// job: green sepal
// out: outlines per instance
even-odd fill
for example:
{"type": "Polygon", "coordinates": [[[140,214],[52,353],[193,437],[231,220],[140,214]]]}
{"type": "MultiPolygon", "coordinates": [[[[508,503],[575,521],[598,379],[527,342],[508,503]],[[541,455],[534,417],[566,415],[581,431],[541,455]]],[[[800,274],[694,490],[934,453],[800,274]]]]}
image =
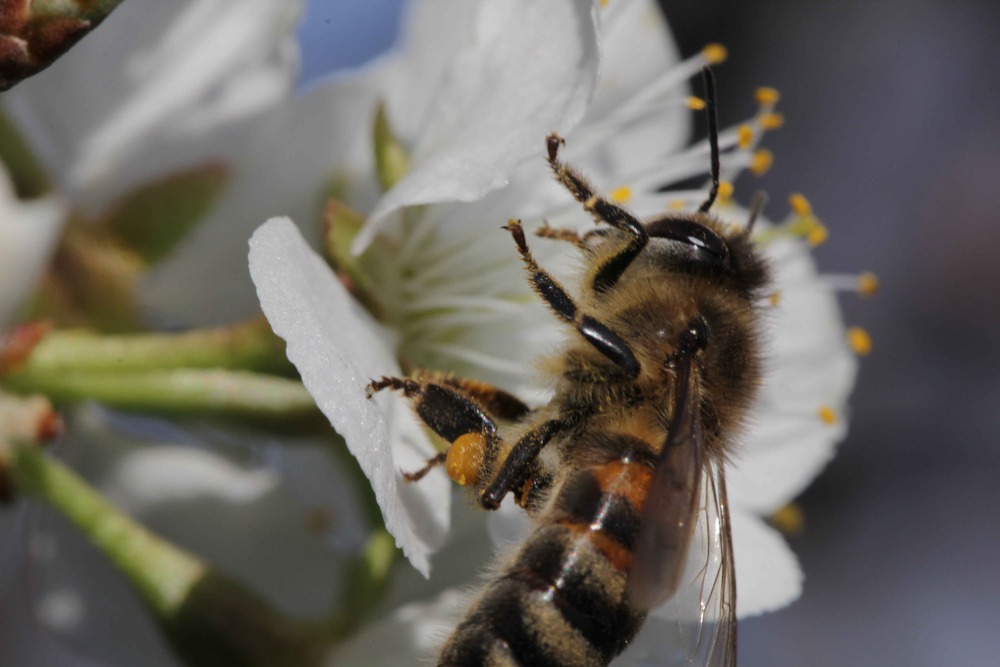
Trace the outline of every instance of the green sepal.
{"type": "Polygon", "coordinates": [[[404,177],[410,170],[410,160],[406,150],[390,126],[384,102],[379,102],[376,107],[373,129],[373,134],[376,168],[377,175],[383,190],[387,190],[404,177]]]}
{"type": "Polygon", "coordinates": [[[229,181],[230,169],[220,162],[211,162],[173,173],[156,181],[142,186],[126,195],[101,221],[110,238],[134,253],[147,264],[153,264],[167,256],[199,221],[205,217],[229,181]]]}

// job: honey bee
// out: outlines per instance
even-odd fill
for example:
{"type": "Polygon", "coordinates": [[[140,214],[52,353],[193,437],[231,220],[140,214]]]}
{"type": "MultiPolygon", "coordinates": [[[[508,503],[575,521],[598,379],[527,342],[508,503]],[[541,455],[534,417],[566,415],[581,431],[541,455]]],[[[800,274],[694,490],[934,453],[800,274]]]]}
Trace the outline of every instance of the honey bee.
{"type": "Polygon", "coordinates": [[[576,334],[552,362],[555,395],[548,404],[532,410],[514,396],[479,382],[433,373],[371,381],[368,395],[388,387],[409,397],[421,421],[452,445],[422,470],[405,476],[413,482],[441,463],[455,482],[474,487],[481,507],[496,510],[509,492],[534,520],[536,528],[480,596],[440,650],[439,667],[607,665],[629,645],[652,609],[667,601],[677,604],[679,664],[735,666],[736,634],[734,570],[724,467],[760,376],[759,305],[769,281],[768,268],[749,236],[763,197],[756,198],[748,225],[740,228],[724,224],[709,213],[719,190],[719,153],[713,77],[705,70],[712,185],[707,199],[694,213],[672,213],[644,221],[602,196],[558,155],[564,140],[553,133],[547,139],[548,162],[556,178],[601,226],[586,234],[543,226],[539,235],[573,242],[587,257],[580,298],[576,300],[534,260],[518,220],[507,224],[535,291],[576,334]]]}

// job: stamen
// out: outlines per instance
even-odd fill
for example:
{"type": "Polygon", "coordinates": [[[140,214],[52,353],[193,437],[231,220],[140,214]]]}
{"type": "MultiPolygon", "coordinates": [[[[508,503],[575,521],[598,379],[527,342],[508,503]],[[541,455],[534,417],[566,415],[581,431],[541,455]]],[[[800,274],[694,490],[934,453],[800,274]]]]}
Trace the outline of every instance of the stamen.
{"type": "Polygon", "coordinates": [[[720,64],[726,60],[728,56],[728,51],[723,45],[716,43],[712,43],[705,46],[702,51],[702,55],[705,59],[706,63],[710,65],[716,65],[720,64]]]}
{"type": "Polygon", "coordinates": [[[866,330],[860,327],[851,327],[847,333],[848,344],[855,353],[861,356],[865,356],[871,352],[873,344],[870,336],[866,330]]]}
{"type": "Polygon", "coordinates": [[[632,197],[632,189],[627,185],[616,188],[609,193],[609,196],[612,201],[619,203],[627,203],[632,197]]]}
{"type": "Polygon", "coordinates": [[[734,192],[734,187],[732,183],[728,181],[721,181],[719,185],[719,190],[717,196],[718,203],[726,203],[731,200],[734,192]]]}
{"type": "Polygon", "coordinates": [[[756,151],[752,157],[748,168],[754,175],[761,176],[769,170],[773,164],[774,160],[774,154],[769,150],[765,148],[756,151]]]}
{"type": "Polygon", "coordinates": [[[832,289],[840,291],[856,292],[863,296],[868,297],[874,296],[877,292],[879,287],[879,282],[878,278],[874,273],[868,272],[863,272],[859,274],[829,274],[822,277],[824,283],[832,289]]]}
{"type": "Polygon", "coordinates": [[[762,128],[766,130],[774,130],[783,126],[785,121],[783,114],[775,112],[771,112],[760,115],[759,122],[762,128]]]}
{"type": "Polygon", "coordinates": [[[702,99],[696,96],[691,96],[686,99],[686,104],[689,109],[696,111],[700,111],[704,110],[706,106],[706,102],[702,99]]]}
{"type": "Polygon", "coordinates": [[[834,409],[828,405],[824,405],[819,408],[818,414],[821,421],[827,425],[834,425],[837,421],[837,415],[834,409]]]}
{"type": "Polygon", "coordinates": [[[780,94],[779,91],[772,87],[758,87],[755,92],[755,100],[762,106],[772,106],[778,102],[780,98],[780,94]]]}
{"type": "Polygon", "coordinates": [[[805,514],[799,505],[795,503],[789,503],[776,511],[771,515],[770,520],[771,524],[782,533],[792,536],[800,534],[804,530],[805,524],[805,514]]]}
{"type": "Polygon", "coordinates": [[[828,229],[821,223],[817,220],[814,219],[814,224],[810,227],[806,233],[806,239],[808,244],[812,247],[817,247],[826,241],[829,235],[828,229]]]}
{"type": "Polygon", "coordinates": [[[800,193],[794,193],[789,196],[789,204],[794,212],[801,216],[808,216],[812,214],[812,208],[807,198],[800,193]]]}
{"type": "Polygon", "coordinates": [[[737,130],[737,144],[739,148],[745,150],[750,148],[754,135],[753,129],[748,124],[741,124],[737,130]]]}
{"type": "MultiPolygon", "coordinates": [[[[667,206],[668,210],[683,210],[688,206],[688,202],[683,199],[673,199],[667,202],[667,206]]],[[[721,189],[721,183],[720,186],[721,189]]]]}

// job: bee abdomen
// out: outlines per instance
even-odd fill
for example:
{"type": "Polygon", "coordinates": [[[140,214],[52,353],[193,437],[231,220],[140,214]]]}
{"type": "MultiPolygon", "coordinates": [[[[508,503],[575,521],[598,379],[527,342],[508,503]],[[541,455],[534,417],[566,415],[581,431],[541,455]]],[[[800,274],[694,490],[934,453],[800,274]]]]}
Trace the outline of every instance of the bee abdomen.
{"type": "Polygon", "coordinates": [[[617,462],[576,472],[559,487],[553,509],[543,525],[530,536],[499,579],[491,583],[445,645],[439,665],[443,667],[585,667],[606,665],[628,645],[646,616],[628,604],[626,589],[627,572],[631,562],[631,551],[638,528],[638,513],[628,496],[608,491],[609,474],[620,475],[623,463],[617,462]],[[610,474],[606,466],[619,466],[610,474]]]}

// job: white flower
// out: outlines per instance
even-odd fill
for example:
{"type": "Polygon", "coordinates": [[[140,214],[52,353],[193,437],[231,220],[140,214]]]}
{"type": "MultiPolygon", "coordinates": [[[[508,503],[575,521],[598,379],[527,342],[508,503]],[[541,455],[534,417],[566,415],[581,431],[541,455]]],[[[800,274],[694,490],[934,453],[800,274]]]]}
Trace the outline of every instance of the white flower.
{"type": "MultiPolygon", "coordinates": [[[[383,325],[375,323],[324,266],[288,219],[271,219],[251,240],[250,266],[264,311],[310,390],[372,480],[388,526],[415,567],[423,572],[441,530],[440,509],[448,503],[447,485],[436,471],[412,487],[400,484],[399,473],[430,452],[401,400],[379,395],[379,411],[363,398],[367,378],[399,372],[398,358],[414,367],[450,370],[521,392],[529,385],[530,360],[556,339],[554,319],[531,301],[509,239],[495,229],[511,217],[523,218],[529,228],[545,219],[557,227],[587,222],[578,205],[552,183],[541,158],[543,137],[554,128],[567,134],[566,160],[643,218],[676,205],[692,209],[705,199],[706,190],[659,192],[661,186],[706,173],[709,163],[707,142],[683,149],[689,121],[687,79],[722,54],[715,48],[679,64],[653,3],[611,3],[601,17],[602,76],[581,124],[567,132],[578,117],[575,108],[540,132],[532,123],[535,146],[495,138],[517,130],[500,125],[488,136],[464,133],[466,109],[488,107],[491,118],[522,122],[514,107],[536,103],[529,96],[478,90],[477,103],[455,104],[451,88],[464,80],[429,57],[421,71],[444,86],[403,87],[393,73],[404,67],[398,54],[367,73],[315,91],[303,102],[337,108],[361,130],[307,131],[309,116],[297,116],[306,142],[324,137],[340,158],[324,171],[345,177],[354,207],[372,214],[356,241],[356,249],[368,248],[368,270],[385,307],[383,325]],[[376,98],[389,99],[390,120],[414,158],[407,178],[375,202],[368,126],[376,98]],[[424,145],[451,141],[468,143],[448,150],[474,156],[481,142],[487,154],[500,142],[518,153],[507,161],[422,161],[424,145]],[[455,134],[441,133],[441,125],[456,127],[455,134]],[[420,518],[430,507],[439,513],[420,518]]],[[[762,520],[795,497],[828,461],[845,429],[846,403],[856,370],[830,284],[817,274],[805,243],[784,224],[763,249],[774,265],[778,299],[764,351],[770,366],[753,424],[730,471],[730,494],[741,616],[779,608],[799,596],[802,574],[783,538],[762,520]]],[[[776,124],[771,91],[762,91],[759,112],[743,126],[722,132],[723,179],[731,182],[743,169],[764,170],[770,156],[754,150],[765,129],[776,124]]],[[[314,223],[321,177],[314,175],[301,206],[287,209],[307,225],[314,223]]],[[[573,90],[587,75],[576,68],[546,91],[550,96],[573,90]]],[[[532,63],[555,56],[546,36],[521,56],[532,63]]],[[[748,217],[723,199],[713,212],[741,225],[748,217]]],[[[417,3],[410,31],[416,33],[438,5],[417,3]]],[[[532,248],[546,269],[558,262],[539,240],[532,248]]],[[[440,27],[457,18],[441,10],[432,24],[440,27]]],[[[463,49],[476,49],[475,30],[448,29],[472,36],[463,49]]],[[[403,608],[385,622],[391,626],[413,609],[403,608]]],[[[444,62],[464,62],[462,50],[450,59],[431,53],[444,62]]],[[[368,637],[379,643],[385,638],[376,627],[368,637]]],[[[461,20],[475,20],[475,12],[467,6],[461,20]]],[[[503,67],[524,66],[513,57],[503,67]]],[[[597,67],[589,58],[577,67],[597,67]]]]}

